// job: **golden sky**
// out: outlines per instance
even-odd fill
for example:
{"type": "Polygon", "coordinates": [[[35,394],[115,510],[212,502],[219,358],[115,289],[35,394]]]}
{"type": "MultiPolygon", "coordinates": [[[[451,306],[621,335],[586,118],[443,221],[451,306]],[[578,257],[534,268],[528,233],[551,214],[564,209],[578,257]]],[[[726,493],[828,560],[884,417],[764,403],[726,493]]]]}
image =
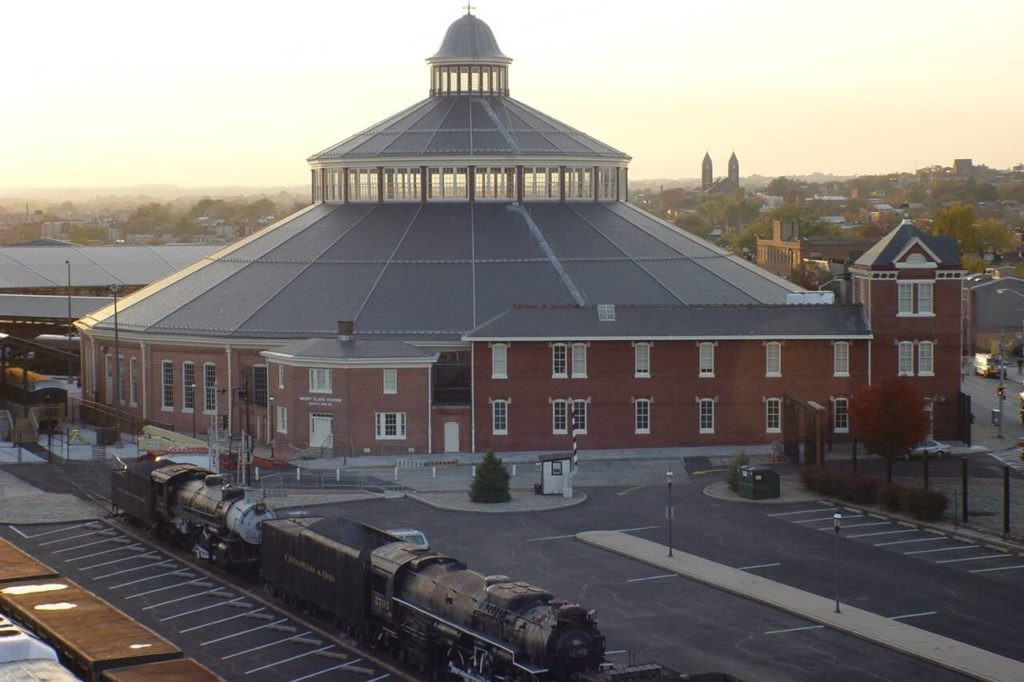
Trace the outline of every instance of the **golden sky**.
{"type": "MultiPolygon", "coordinates": [[[[1024,161],[1024,4],[1019,0],[859,0],[852,3],[816,0],[714,2],[683,0],[522,0],[478,1],[474,13],[490,25],[503,52],[514,59],[509,75],[512,96],[633,156],[630,179],[697,177],[705,150],[714,158],[716,176],[725,174],[728,156],[735,150],[743,175],[862,174],[906,171],[963,157],[1000,169],[1024,161]]],[[[53,0],[38,2],[4,2],[0,56],[0,187],[75,187],[152,184],[191,186],[304,185],[309,179],[305,158],[428,96],[426,59],[437,49],[449,24],[464,13],[463,3],[434,0],[175,1],[53,0]]]]}

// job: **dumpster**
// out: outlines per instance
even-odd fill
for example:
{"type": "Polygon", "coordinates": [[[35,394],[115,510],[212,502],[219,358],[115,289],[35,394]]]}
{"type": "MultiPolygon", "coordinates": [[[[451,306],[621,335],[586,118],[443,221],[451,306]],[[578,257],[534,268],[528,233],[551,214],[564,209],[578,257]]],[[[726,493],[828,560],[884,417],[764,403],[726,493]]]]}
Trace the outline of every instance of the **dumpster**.
{"type": "Polygon", "coordinates": [[[738,491],[741,496],[748,499],[761,499],[778,498],[780,494],[780,482],[778,474],[770,468],[752,465],[745,465],[738,468],[738,491]]]}

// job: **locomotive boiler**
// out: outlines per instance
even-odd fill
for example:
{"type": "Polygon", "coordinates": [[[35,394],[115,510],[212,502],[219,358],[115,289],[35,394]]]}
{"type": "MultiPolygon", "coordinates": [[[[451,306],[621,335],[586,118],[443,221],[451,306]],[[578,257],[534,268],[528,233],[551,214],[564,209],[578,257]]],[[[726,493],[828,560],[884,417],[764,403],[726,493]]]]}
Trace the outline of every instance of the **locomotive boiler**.
{"type": "Polygon", "coordinates": [[[276,514],[253,490],[228,484],[223,477],[193,464],[181,464],[166,460],[136,462],[112,473],[111,488],[112,504],[128,518],[150,529],[160,536],[187,546],[198,557],[226,566],[254,566],[258,563],[262,522],[276,518],[276,514]]]}

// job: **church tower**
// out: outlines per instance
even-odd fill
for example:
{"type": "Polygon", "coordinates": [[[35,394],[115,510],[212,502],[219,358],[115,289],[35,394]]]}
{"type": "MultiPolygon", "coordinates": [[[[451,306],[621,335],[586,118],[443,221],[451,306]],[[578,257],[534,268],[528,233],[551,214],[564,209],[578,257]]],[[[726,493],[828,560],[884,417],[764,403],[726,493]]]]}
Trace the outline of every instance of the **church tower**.
{"type": "Polygon", "coordinates": [[[702,191],[707,190],[713,183],[713,167],[711,157],[707,151],[702,163],[702,178],[701,187],[702,191]]]}
{"type": "Polygon", "coordinates": [[[728,179],[736,189],[739,187],[739,163],[734,151],[728,162],[728,179]]]}

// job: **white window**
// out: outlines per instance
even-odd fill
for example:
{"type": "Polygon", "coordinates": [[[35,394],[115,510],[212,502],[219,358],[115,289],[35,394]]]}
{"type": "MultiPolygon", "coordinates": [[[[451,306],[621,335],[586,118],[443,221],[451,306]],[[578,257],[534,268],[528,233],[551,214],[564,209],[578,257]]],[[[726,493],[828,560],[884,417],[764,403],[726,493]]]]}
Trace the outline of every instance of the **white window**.
{"type": "Polygon", "coordinates": [[[383,369],[383,394],[397,394],[398,391],[397,386],[397,370],[393,369],[383,369]]]}
{"type": "Polygon", "coordinates": [[[704,398],[699,400],[699,433],[706,434],[714,433],[714,403],[713,399],[704,398]]]}
{"type": "Polygon", "coordinates": [[[770,398],[765,401],[766,411],[766,432],[771,433],[781,433],[781,407],[782,401],[778,398],[770,398]]]}
{"type": "Polygon", "coordinates": [[[903,341],[898,343],[898,374],[901,376],[914,376],[914,343],[907,341],[903,341]]]}
{"type": "Polygon", "coordinates": [[[715,348],[713,343],[709,342],[702,342],[699,347],[699,377],[714,377],[714,352],[715,348]]]}
{"type": "Polygon", "coordinates": [[[378,198],[378,171],[376,168],[368,169],[349,168],[348,173],[348,199],[351,201],[376,201],[378,198]]]}
{"type": "Polygon", "coordinates": [[[442,167],[428,169],[428,199],[435,200],[468,199],[468,187],[467,183],[468,171],[466,167],[442,167]]]}
{"type": "Polygon", "coordinates": [[[523,167],[523,197],[528,200],[545,199],[559,199],[561,194],[560,187],[560,169],[556,167],[523,167]]]}
{"type": "Polygon", "coordinates": [[[637,399],[634,404],[635,406],[635,434],[650,434],[650,399],[637,399]]]}
{"type": "Polygon", "coordinates": [[[554,400],[552,403],[552,434],[564,434],[568,433],[567,401],[563,400],[554,400]]]}
{"type": "Polygon", "coordinates": [[[648,378],[651,376],[650,369],[650,344],[646,343],[638,343],[635,347],[635,377],[640,378],[648,378]]]}
{"type": "Polygon", "coordinates": [[[379,412],[375,414],[376,422],[376,439],[380,440],[393,439],[406,439],[406,413],[402,412],[379,412]]]}
{"type": "Polygon", "coordinates": [[[217,396],[216,367],[214,363],[205,363],[203,367],[204,381],[204,406],[203,408],[204,414],[216,414],[217,406],[217,396]]]}
{"type": "Polygon", "coordinates": [[[285,389],[285,366],[282,364],[278,364],[278,389],[285,389]]]}
{"type": "Polygon", "coordinates": [[[332,377],[332,373],[330,369],[311,368],[309,371],[309,393],[332,393],[332,387],[331,383],[332,377]]]}
{"type": "Polygon", "coordinates": [[[174,410],[174,367],[172,361],[164,360],[161,366],[162,390],[162,410],[174,410]]]}
{"type": "Polygon", "coordinates": [[[781,377],[781,343],[777,342],[768,342],[765,347],[766,349],[766,376],[771,377],[781,377]]]}
{"type": "Polygon", "coordinates": [[[833,347],[834,349],[834,376],[849,376],[849,342],[836,342],[833,347]]]}
{"type": "Polygon", "coordinates": [[[585,344],[579,343],[572,345],[572,378],[586,378],[587,374],[587,348],[585,344]]]}
{"type": "Polygon", "coordinates": [[[477,167],[475,174],[475,199],[480,200],[492,199],[507,200],[516,199],[516,167],[493,168],[483,167],[477,167]]]}
{"type": "Polygon", "coordinates": [[[196,388],[195,375],[195,366],[193,362],[185,362],[182,364],[183,392],[183,411],[188,412],[193,412],[195,405],[195,392],[196,388]]]}
{"type": "Polygon", "coordinates": [[[572,413],[573,431],[578,434],[587,434],[587,402],[584,400],[575,400],[572,404],[572,413]]]}
{"type": "Polygon", "coordinates": [[[836,398],[834,401],[834,432],[839,433],[849,433],[849,421],[848,400],[845,398],[836,398]]]}
{"type": "Polygon", "coordinates": [[[918,376],[934,376],[934,346],[933,342],[927,341],[923,341],[918,344],[918,376]]]}
{"type": "Polygon", "coordinates": [[[913,284],[909,282],[898,282],[898,314],[902,315],[913,314],[913,284]]]}
{"type": "Polygon", "coordinates": [[[388,201],[406,201],[413,200],[417,201],[421,199],[421,172],[419,168],[387,168],[384,172],[384,198],[388,201]]]}
{"type": "Polygon", "coordinates": [[[508,402],[505,400],[496,400],[492,402],[492,433],[495,435],[508,435],[508,402]]]}
{"type": "Polygon", "coordinates": [[[921,315],[929,315],[933,313],[933,282],[921,282],[917,284],[917,313],[921,315]]]}
{"type": "Polygon", "coordinates": [[[504,344],[495,344],[491,346],[492,356],[492,379],[508,379],[507,366],[507,346],[504,344]]]}
{"type": "Polygon", "coordinates": [[[276,406],[276,416],[275,414],[276,421],[275,428],[277,433],[286,434],[288,433],[288,409],[284,406],[276,406]]]}
{"type": "Polygon", "coordinates": [[[565,199],[592,199],[594,190],[593,185],[593,169],[589,167],[568,167],[565,171],[565,199]]]}
{"type": "Polygon", "coordinates": [[[566,378],[567,374],[567,348],[565,344],[558,343],[552,346],[552,378],[566,378]]]}
{"type": "Polygon", "coordinates": [[[934,292],[934,282],[928,281],[924,282],[898,282],[898,315],[903,316],[918,315],[929,316],[934,314],[933,296],[934,292]]]}
{"type": "Polygon", "coordinates": [[[129,359],[129,401],[132,406],[136,406],[138,403],[138,385],[137,362],[137,358],[133,357],[129,359]]]}

